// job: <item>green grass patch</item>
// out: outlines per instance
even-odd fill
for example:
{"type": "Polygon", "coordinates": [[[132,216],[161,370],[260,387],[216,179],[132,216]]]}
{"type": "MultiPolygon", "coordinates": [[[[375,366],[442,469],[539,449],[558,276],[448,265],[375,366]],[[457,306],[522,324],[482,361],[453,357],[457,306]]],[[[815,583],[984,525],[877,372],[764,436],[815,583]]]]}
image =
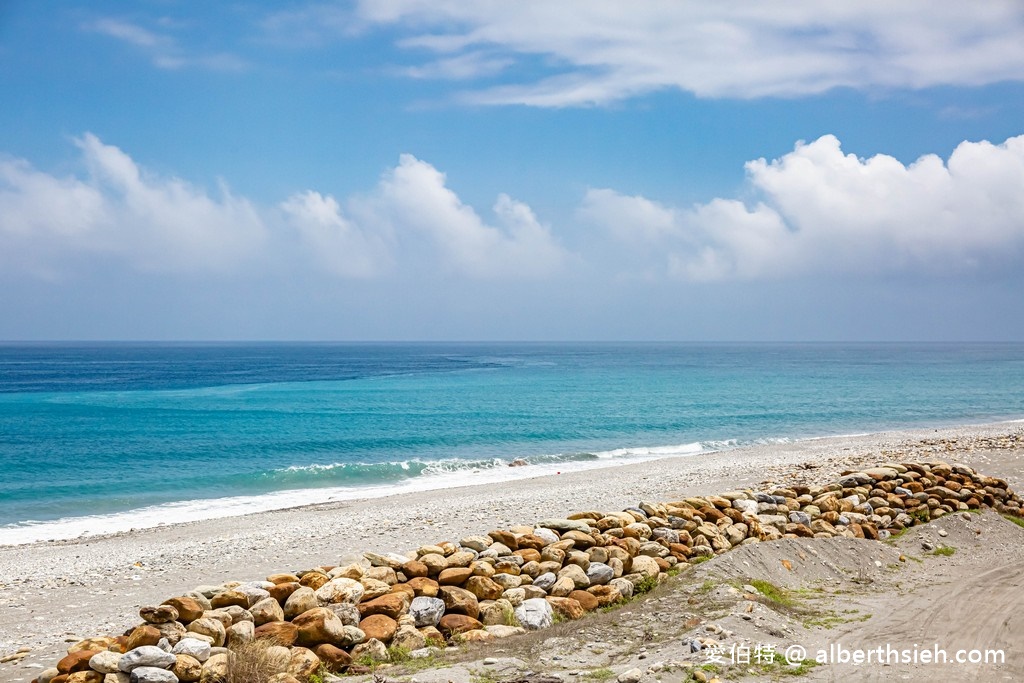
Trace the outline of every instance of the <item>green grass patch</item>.
{"type": "Polygon", "coordinates": [[[589,680],[604,681],[610,680],[616,677],[616,675],[611,669],[604,667],[586,673],[582,676],[589,680]]]}
{"type": "Polygon", "coordinates": [[[646,577],[634,585],[634,596],[642,595],[649,592],[658,586],[659,582],[657,577],[646,577]]]}
{"type": "Polygon", "coordinates": [[[1008,515],[1004,514],[1003,517],[1014,524],[1024,529],[1024,519],[1012,515],[1008,515]]]}
{"type": "Polygon", "coordinates": [[[786,606],[793,606],[796,602],[790,594],[790,593],[765,580],[754,579],[749,582],[751,586],[757,589],[760,594],[767,599],[778,604],[786,606]]]}
{"type": "Polygon", "coordinates": [[[938,556],[946,556],[946,557],[954,555],[956,551],[955,547],[949,546],[941,546],[932,551],[932,554],[938,556]]]}

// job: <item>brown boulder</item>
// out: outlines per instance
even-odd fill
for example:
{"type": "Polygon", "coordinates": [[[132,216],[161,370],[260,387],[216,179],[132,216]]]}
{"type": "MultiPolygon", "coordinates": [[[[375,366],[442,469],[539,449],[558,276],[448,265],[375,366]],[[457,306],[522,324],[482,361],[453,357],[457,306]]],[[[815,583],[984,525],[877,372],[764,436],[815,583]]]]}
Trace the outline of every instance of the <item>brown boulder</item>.
{"type": "Polygon", "coordinates": [[[361,603],[357,606],[361,617],[365,618],[369,616],[378,614],[385,615],[395,620],[408,610],[410,602],[406,593],[390,593],[369,601],[361,603]]]}
{"type": "Polygon", "coordinates": [[[118,644],[118,639],[110,637],[97,637],[80,641],[68,648],[67,653],[70,654],[84,650],[106,650],[112,648],[120,653],[122,649],[118,644]]]}
{"type": "Polygon", "coordinates": [[[288,647],[292,646],[296,642],[298,635],[298,628],[294,623],[288,622],[270,622],[255,628],[254,634],[256,639],[268,639],[276,641],[279,644],[288,647]]]}
{"type": "Polygon", "coordinates": [[[104,675],[95,671],[81,671],[68,675],[66,679],[65,678],[66,683],[103,683],[104,679],[104,675]]]}
{"type": "Polygon", "coordinates": [[[585,615],[585,611],[580,602],[571,598],[549,597],[544,598],[551,606],[555,614],[559,615],[564,618],[572,620],[580,619],[585,615]]]}
{"type": "Polygon", "coordinates": [[[396,620],[383,614],[375,614],[366,617],[360,621],[358,628],[364,632],[367,639],[374,638],[386,644],[392,640],[398,628],[398,624],[396,620]]]}
{"type": "Polygon", "coordinates": [[[333,673],[338,673],[347,669],[352,662],[352,657],[347,651],[329,644],[323,644],[315,647],[314,652],[327,669],[333,673]]]}
{"type": "Polygon", "coordinates": [[[584,590],[574,590],[566,597],[578,602],[582,609],[588,612],[597,609],[599,606],[599,600],[595,595],[584,590]]]}
{"type": "Polygon", "coordinates": [[[440,572],[437,580],[440,585],[461,585],[474,574],[471,568],[465,567],[450,567],[440,572]]]}
{"type": "Polygon", "coordinates": [[[60,674],[68,674],[77,672],[90,670],[89,661],[100,650],[81,650],[67,655],[57,663],[57,669],[60,674]]]}
{"type": "Polygon", "coordinates": [[[315,591],[331,580],[327,573],[312,571],[310,572],[306,572],[301,578],[299,582],[302,586],[309,587],[315,591]]]}
{"type": "Polygon", "coordinates": [[[409,580],[406,585],[410,586],[414,591],[416,597],[436,597],[439,591],[439,584],[432,579],[425,577],[414,577],[409,580]]]}
{"type": "MultiPolygon", "coordinates": [[[[300,646],[314,646],[325,643],[332,644],[344,639],[344,624],[339,616],[327,608],[319,607],[307,611],[295,618],[291,623],[298,628],[296,642],[300,646]]],[[[270,622],[274,623],[285,623],[283,622],[270,622]]]]}
{"type": "Polygon", "coordinates": [[[152,624],[160,624],[172,622],[177,620],[179,615],[177,609],[170,605],[164,604],[159,606],[150,606],[141,608],[139,613],[141,618],[145,621],[152,624]]]}
{"type": "Polygon", "coordinates": [[[199,602],[192,598],[181,596],[183,597],[175,597],[165,601],[162,604],[174,607],[178,613],[178,620],[186,624],[202,617],[204,611],[203,607],[199,602]]]}
{"type": "Polygon", "coordinates": [[[402,565],[401,569],[404,574],[409,578],[424,577],[428,576],[428,568],[426,564],[417,560],[412,560],[402,565]]]}
{"type": "Polygon", "coordinates": [[[155,645],[161,640],[161,632],[155,627],[148,624],[144,624],[137,627],[129,634],[126,646],[126,650],[130,651],[142,646],[155,645]]]}
{"type": "Polygon", "coordinates": [[[471,593],[476,596],[478,600],[495,600],[501,597],[504,592],[505,588],[493,580],[482,576],[472,576],[465,582],[465,588],[471,593]]]}
{"type": "Polygon", "coordinates": [[[447,614],[441,618],[438,627],[442,633],[456,634],[463,633],[467,631],[479,629],[483,629],[483,624],[474,618],[461,614],[447,614]]]}
{"type": "Polygon", "coordinates": [[[249,605],[249,599],[247,595],[240,591],[230,589],[216,594],[211,600],[212,609],[217,609],[236,605],[241,607],[246,610],[249,605]]]}
{"type": "Polygon", "coordinates": [[[470,617],[474,619],[479,615],[479,605],[478,600],[474,594],[467,590],[462,588],[451,586],[444,586],[440,588],[438,596],[444,603],[446,612],[454,614],[462,614],[470,617]]]}
{"type": "Polygon", "coordinates": [[[315,673],[319,668],[321,663],[319,658],[312,650],[302,647],[296,647],[291,650],[290,659],[287,672],[301,681],[308,681],[311,675],[315,673]]]}
{"type": "Polygon", "coordinates": [[[271,596],[281,604],[284,605],[290,595],[303,586],[296,581],[275,584],[273,587],[267,589],[271,596]]]}
{"type": "Polygon", "coordinates": [[[178,654],[174,665],[172,671],[182,683],[193,683],[200,680],[202,668],[202,664],[192,656],[184,654],[178,654]]]}

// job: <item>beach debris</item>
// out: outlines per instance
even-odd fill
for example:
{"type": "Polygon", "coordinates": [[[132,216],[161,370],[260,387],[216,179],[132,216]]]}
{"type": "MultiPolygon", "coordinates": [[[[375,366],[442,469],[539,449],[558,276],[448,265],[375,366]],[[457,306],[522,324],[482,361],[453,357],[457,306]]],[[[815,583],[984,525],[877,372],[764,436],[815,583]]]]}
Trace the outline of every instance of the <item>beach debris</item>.
{"type": "MultiPolygon", "coordinates": [[[[396,652],[411,658],[427,657],[450,643],[486,642],[552,626],[555,621],[579,619],[597,609],[612,606],[653,589],[672,572],[741,546],[784,538],[849,538],[875,540],[955,513],[970,521],[970,511],[988,508],[1006,516],[1022,517],[1022,499],[1001,479],[985,476],[966,466],[937,460],[904,463],[886,462],[862,470],[845,472],[828,485],[770,484],[762,490],[745,489],[669,502],[643,502],[622,511],[588,510],[453,540],[425,544],[408,553],[365,553],[360,562],[275,573],[260,581],[231,581],[197,588],[138,611],[142,622],[122,635],[90,638],[73,643],[56,667],[42,671],[34,683],[73,683],[129,675],[133,681],[163,683],[220,680],[256,646],[276,683],[307,682],[317,671],[360,671],[369,662],[388,662],[396,652]]],[[[642,676],[638,669],[620,673],[617,681],[635,683],[642,676]]],[[[793,561],[782,559],[785,570],[796,571],[793,561]]],[[[22,652],[4,656],[3,661],[20,660],[22,652]]],[[[757,596],[754,586],[742,586],[747,595],[757,596]]]]}

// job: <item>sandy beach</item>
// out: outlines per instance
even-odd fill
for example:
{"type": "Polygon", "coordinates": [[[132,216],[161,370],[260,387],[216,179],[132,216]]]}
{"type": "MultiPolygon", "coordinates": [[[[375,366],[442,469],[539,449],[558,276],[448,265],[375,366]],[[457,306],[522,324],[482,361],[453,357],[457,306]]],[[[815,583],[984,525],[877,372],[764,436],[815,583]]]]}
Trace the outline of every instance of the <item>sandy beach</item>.
{"type": "MultiPolygon", "coordinates": [[[[0,665],[0,681],[28,681],[59,658],[67,642],[95,635],[120,632],[136,623],[139,606],[158,602],[203,583],[264,578],[269,573],[344,562],[364,551],[403,552],[428,541],[438,541],[585,509],[620,509],[643,500],[660,501],[773,482],[823,481],[851,467],[888,461],[935,458],[967,464],[989,475],[1005,478],[1015,490],[1024,489],[1022,423],[1013,422],[974,426],[890,432],[859,436],[823,438],[506,482],[499,485],[458,488],[336,503],[134,531],[115,535],[0,548],[0,655],[31,647],[31,653],[19,662],[0,665]]],[[[968,562],[948,571],[974,572],[968,562]]],[[[959,623],[959,628],[970,631],[970,623],[959,623]]]]}

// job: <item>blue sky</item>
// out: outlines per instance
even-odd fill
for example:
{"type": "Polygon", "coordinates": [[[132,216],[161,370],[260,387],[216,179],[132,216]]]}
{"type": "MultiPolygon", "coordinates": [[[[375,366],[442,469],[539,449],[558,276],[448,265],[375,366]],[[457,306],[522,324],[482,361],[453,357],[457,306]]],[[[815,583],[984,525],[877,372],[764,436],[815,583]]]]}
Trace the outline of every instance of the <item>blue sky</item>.
{"type": "Polygon", "coordinates": [[[291,339],[1024,340],[1024,6],[1016,2],[706,3],[419,1],[249,3],[139,2],[10,2],[0,7],[0,339],[291,339]]]}

